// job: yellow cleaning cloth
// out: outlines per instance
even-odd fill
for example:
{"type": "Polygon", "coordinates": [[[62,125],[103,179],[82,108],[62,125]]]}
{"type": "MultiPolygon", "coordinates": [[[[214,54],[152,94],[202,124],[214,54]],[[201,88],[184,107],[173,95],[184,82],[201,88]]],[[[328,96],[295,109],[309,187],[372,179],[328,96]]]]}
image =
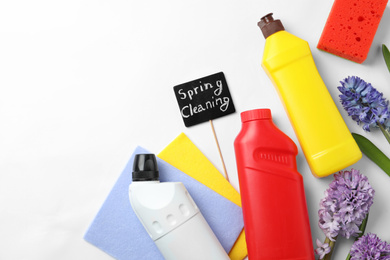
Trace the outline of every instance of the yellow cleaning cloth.
{"type": "MultiPolygon", "coordinates": [[[[162,151],[158,155],[158,157],[195,179],[208,187],[231,201],[241,207],[241,201],[239,193],[234,188],[195,145],[191,141],[184,133],[182,133],[162,151]]],[[[247,251],[245,239],[245,234],[243,230],[237,240],[230,252],[229,257],[233,260],[241,260],[247,256],[247,251]]]]}

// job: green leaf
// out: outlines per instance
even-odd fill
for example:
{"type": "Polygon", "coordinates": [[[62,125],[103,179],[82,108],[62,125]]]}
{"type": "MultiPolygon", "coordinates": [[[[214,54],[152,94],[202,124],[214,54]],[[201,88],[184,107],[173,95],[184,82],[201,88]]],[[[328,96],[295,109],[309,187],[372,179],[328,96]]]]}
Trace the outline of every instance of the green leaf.
{"type": "Polygon", "coordinates": [[[385,62],[387,67],[390,73],[390,53],[388,49],[385,44],[382,44],[382,50],[385,62]]]}
{"type": "Polygon", "coordinates": [[[360,149],[365,155],[382,169],[386,174],[390,176],[390,159],[380,150],[369,140],[363,136],[360,135],[355,133],[351,133],[357,143],[360,149]]]}

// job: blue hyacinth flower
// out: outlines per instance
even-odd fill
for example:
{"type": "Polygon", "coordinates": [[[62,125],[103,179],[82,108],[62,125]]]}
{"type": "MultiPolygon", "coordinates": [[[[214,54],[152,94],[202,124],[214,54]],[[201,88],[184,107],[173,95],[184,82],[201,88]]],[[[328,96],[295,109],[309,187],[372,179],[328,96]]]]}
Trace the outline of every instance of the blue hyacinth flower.
{"type": "Polygon", "coordinates": [[[370,131],[371,128],[380,127],[382,131],[390,129],[390,121],[389,101],[384,98],[382,93],[378,92],[371,84],[366,82],[360,78],[355,76],[350,76],[339,82],[342,84],[338,88],[341,93],[339,96],[344,109],[347,111],[349,116],[360,125],[362,123],[362,128],[366,131],[370,131]]]}

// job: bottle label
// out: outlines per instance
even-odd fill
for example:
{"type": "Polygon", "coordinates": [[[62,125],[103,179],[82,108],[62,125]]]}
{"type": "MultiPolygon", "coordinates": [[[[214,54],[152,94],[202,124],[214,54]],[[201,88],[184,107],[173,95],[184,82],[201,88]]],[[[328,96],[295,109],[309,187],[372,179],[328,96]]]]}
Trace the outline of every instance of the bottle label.
{"type": "Polygon", "coordinates": [[[285,165],[289,164],[289,160],[288,156],[277,154],[279,153],[268,152],[270,151],[265,151],[262,149],[256,149],[254,152],[254,158],[256,161],[260,161],[264,160],[271,161],[281,164],[285,164],[285,165]]]}

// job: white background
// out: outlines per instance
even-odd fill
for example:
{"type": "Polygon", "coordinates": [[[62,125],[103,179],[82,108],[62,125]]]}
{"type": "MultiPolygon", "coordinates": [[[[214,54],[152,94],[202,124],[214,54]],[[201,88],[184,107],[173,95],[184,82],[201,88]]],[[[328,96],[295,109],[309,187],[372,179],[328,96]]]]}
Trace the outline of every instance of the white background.
{"type": "MultiPolygon", "coordinates": [[[[390,9],[388,5],[366,61],[361,65],[317,50],[316,46],[332,4],[332,0],[316,1],[305,0],[285,1],[280,0],[234,1],[230,0],[198,1],[98,1],[94,0],[40,1],[1,1],[0,6],[0,247],[0,259],[99,259],[112,259],[109,255],[84,241],[82,237],[119,176],[135,147],[139,145],[157,154],[183,131],[222,173],[222,166],[209,123],[205,123],[189,128],[184,127],[172,86],[221,71],[225,73],[237,112],[213,121],[232,185],[238,190],[238,183],[233,146],[233,142],[241,127],[239,112],[255,108],[271,108],[276,125],[299,145],[276,91],[260,65],[265,40],[257,26],[259,18],[270,12],[283,21],[286,30],[308,41],[319,71],[350,130],[366,136],[390,157],[390,147],[379,130],[366,133],[350,119],[340,105],[337,88],[339,81],[350,75],[357,75],[369,82],[390,98],[390,75],[385,66],[380,47],[383,42],[390,47],[390,9]]],[[[367,175],[376,192],[367,229],[390,243],[390,178],[365,156],[353,166],[367,175]]],[[[299,150],[298,167],[304,179],[314,245],[316,238],[325,239],[318,226],[318,204],[333,177],[318,179],[312,176],[301,150],[299,150]]],[[[353,241],[339,240],[334,259],[344,259],[353,241]]]]}

